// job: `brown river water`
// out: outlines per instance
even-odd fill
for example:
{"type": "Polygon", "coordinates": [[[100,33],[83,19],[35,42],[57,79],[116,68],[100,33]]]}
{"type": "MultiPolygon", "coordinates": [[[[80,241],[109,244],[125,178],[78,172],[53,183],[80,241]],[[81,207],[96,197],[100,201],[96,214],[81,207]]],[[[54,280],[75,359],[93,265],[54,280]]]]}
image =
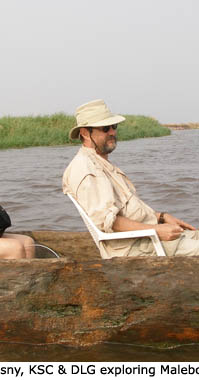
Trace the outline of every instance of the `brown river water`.
{"type": "MultiPolygon", "coordinates": [[[[11,216],[12,226],[11,231],[48,230],[82,231],[86,230],[78,214],[66,196],[63,195],[61,185],[63,171],[78,150],[79,146],[61,146],[57,147],[42,147],[2,150],[0,152],[0,176],[1,180],[0,193],[0,204],[4,206],[11,216]]],[[[125,142],[119,142],[117,148],[110,156],[110,160],[121,168],[130,178],[134,184],[141,198],[157,211],[167,211],[199,228],[199,208],[198,204],[199,194],[199,130],[183,130],[179,131],[172,131],[172,136],[142,139],[125,142]]],[[[199,344],[183,345],[168,349],[156,349],[149,347],[105,343],[91,348],[77,349],[59,345],[41,346],[12,344],[0,342],[0,361],[116,361],[198,361],[199,353],[199,344]]]]}

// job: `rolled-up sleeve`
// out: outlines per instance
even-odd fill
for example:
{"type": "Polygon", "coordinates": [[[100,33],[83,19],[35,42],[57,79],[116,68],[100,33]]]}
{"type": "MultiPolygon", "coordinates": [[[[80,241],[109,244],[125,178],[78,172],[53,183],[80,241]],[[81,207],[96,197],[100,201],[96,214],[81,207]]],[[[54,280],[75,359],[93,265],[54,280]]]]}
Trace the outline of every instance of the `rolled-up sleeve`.
{"type": "Polygon", "coordinates": [[[79,186],[77,190],[77,199],[80,204],[84,209],[88,215],[99,229],[104,232],[113,232],[112,227],[117,215],[120,210],[116,204],[112,186],[109,180],[105,175],[96,176],[88,174],[82,181],[79,186]]]}

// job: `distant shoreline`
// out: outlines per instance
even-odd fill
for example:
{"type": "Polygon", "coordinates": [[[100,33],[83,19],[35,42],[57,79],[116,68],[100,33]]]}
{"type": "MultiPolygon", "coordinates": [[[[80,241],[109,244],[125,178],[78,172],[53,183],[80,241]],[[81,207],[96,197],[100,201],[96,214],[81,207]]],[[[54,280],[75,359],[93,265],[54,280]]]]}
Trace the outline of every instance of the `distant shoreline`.
{"type": "MultiPolygon", "coordinates": [[[[71,141],[69,137],[69,133],[71,129],[76,123],[75,116],[64,114],[54,114],[54,115],[18,117],[6,117],[0,118],[0,149],[17,148],[21,148],[37,146],[51,146],[80,144],[80,140],[71,141]]],[[[157,137],[169,135],[171,134],[171,130],[163,126],[155,118],[139,115],[125,115],[126,120],[120,125],[118,125],[118,141],[123,141],[140,138],[151,137],[157,137]]]]}
{"type": "Polygon", "coordinates": [[[177,130],[194,129],[199,129],[199,123],[183,123],[179,124],[175,123],[170,123],[168,124],[162,124],[163,126],[173,130],[177,130]]]}
{"type": "MultiPolygon", "coordinates": [[[[0,118],[0,149],[19,148],[38,146],[47,146],[70,145],[79,144],[80,140],[71,141],[69,137],[69,132],[76,122],[74,116],[63,114],[53,114],[55,115],[18,117],[6,117],[0,118]]],[[[175,123],[165,124],[161,124],[156,118],[139,115],[124,115],[126,120],[120,125],[118,125],[118,141],[125,141],[140,138],[165,136],[171,134],[172,130],[195,129],[199,129],[199,123],[183,123],[179,124],[175,123]]]]}

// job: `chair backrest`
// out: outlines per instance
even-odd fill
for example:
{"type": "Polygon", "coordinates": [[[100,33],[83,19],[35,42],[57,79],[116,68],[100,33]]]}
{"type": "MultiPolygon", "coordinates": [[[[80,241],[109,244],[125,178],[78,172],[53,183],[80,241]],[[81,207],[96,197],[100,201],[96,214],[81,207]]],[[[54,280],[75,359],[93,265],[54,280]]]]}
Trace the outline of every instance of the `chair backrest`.
{"type": "Polygon", "coordinates": [[[95,225],[92,221],[88,216],[81,206],[79,204],[73,197],[70,193],[67,194],[70,199],[76,207],[80,214],[90,233],[98,248],[99,249],[100,249],[99,242],[99,237],[102,233],[95,225]]]}

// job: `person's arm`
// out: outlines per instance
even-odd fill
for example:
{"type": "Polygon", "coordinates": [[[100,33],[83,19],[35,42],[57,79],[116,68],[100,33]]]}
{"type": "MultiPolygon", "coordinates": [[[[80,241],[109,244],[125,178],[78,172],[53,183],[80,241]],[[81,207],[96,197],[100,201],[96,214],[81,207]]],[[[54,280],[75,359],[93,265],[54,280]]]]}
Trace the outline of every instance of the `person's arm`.
{"type": "MultiPolygon", "coordinates": [[[[165,212],[163,216],[164,220],[164,223],[173,224],[175,224],[183,228],[183,229],[196,230],[196,228],[189,224],[177,218],[170,214],[165,212]]],[[[162,213],[156,213],[157,220],[159,221],[160,215],[162,213]]]]}
{"type": "Polygon", "coordinates": [[[155,229],[161,240],[174,240],[178,238],[183,231],[183,228],[177,223],[172,223],[156,224],[154,225],[141,223],[119,215],[118,214],[120,210],[115,206],[115,198],[112,187],[108,179],[102,174],[101,176],[97,177],[90,175],[84,178],[84,179],[79,186],[77,193],[77,197],[78,201],[99,229],[105,232],[115,232],[146,229],[155,229]]]}
{"type": "Polygon", "coordinates": [[[115,197],[112,186],[108,178],[107,178],[102,171],[101,175],[96,176],[92,175],[87,175],[83,180],[79,186],[77,192],[77,199],[79,203],[83,208],[94,223],[101,231],[108,233],[113,232],[112,227],[114,221],[116,217],[120,210],[117,206],[115,201],[115,197]]]}
{"type": "Polygon", "coordinates": [[[177,224],[171,224],[167,223],[161,224],[154,224],[156,225],[140,223],[125,217],[117,215],[117,216],[113,224],[113,228],[114,232],[118,232],[136,230],[155,229],[160,239],[165,241],[174,240],[180,237],[181,233],[183,232],[183,228],[181,227],[177,224]]]}

